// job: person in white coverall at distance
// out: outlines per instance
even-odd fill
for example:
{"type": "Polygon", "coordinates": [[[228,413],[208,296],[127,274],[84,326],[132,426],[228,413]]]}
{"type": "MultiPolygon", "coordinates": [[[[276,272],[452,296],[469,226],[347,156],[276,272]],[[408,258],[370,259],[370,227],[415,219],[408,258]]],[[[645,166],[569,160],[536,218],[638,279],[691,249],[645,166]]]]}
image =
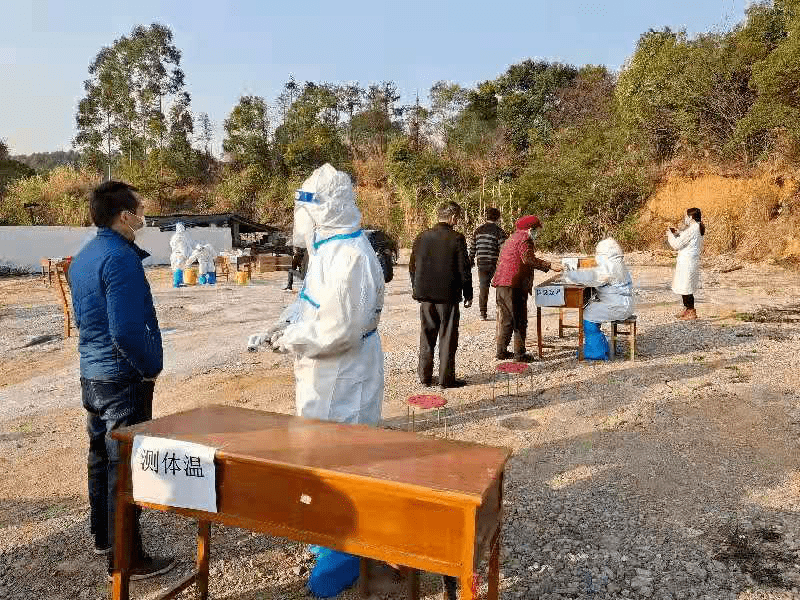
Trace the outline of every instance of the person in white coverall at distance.
{"type": "Polygon", "coordinates": [[[294,236],[296,243],[302,240],[309,253],[309,263],[304,285],[297,298],[266,333],[251,336],[247,346],[251,349],[264,342],[295,355],[296,407],[299,416],[348,423],[376,424],[380,421],[384,389],[383,351],[377,331],[384,300],[384,279],[382,270],[374,251],[360,229],[361,215],[355,203],[355,197],[349,176],[327,164],[314,171],[296,194],[294,236]]]}
{"type": "Polygon", "coordinates": [[[183,285],[183,272],[187,265],[187,261],[191,253],[191,249],[189,237],[185,232],[185,226],[180,222],[175,225],[175,233],[171,236],[170,241],[171,254],[170,255],[170,265],[173,272],[173,286],[176,287],[183,285]]]}
{"type": "Polygon", "coordinates": [[[693,320],[697,318],[694,295],[699,286],[700,257],[702,252],[705,230],[700,209],[696,208],[689,208],[684,218],[684,228],[680,233],[674,228],[670,228],[667,232],[667,240],[670,246],[678,252],[674,277],[671,290],[682,297],[684,308],[677,316],[680,320],[693,320]]]}
{"type": "Polygon", "coordinates": [[[600,328],[601,323],[628,319],[634,311],[633,285],[631,275],[625,264],[623,251],[617,241],[610,237],[597,243],[595,257],[598,266],[591,268],[564,271],[563,278],[568,282],[595,288],[596,297],[590,301],[583,313],[585,338],[584,352],[587,359],[603,360],[610,357],[610,350],[606,339],[600,328]]]}
{"type": "Polygon", "coordinates": [[[204,284],[213,285],[216,283],[216,273],[214,261],[218,254],[212,245],[207,243],[205,244],[197,243],[193,252],[186,262],[187,267],[197,261],[199,273],[198,283],[202,285],[204,284]]]}

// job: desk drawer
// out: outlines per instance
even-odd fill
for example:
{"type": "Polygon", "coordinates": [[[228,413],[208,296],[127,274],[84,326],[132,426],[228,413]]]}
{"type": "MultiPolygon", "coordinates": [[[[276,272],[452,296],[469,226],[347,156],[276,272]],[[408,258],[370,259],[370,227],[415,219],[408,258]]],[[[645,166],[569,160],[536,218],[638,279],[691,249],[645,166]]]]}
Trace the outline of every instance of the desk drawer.
{"type": "Polygon", "coordinates": [[[308,473],[272,466],[223,461],[217,466],[218,512],[258,521],[279,524],[296,530],[329,537],[343,542],[347,541],[388,548],[414,555],[435,556],[444,562],[459,563],[462,558],[462,540],[465,533],[466,508],[431,498],[414,497],[409,491],[356,478],[334,477],[321,477],[308,473]]]}

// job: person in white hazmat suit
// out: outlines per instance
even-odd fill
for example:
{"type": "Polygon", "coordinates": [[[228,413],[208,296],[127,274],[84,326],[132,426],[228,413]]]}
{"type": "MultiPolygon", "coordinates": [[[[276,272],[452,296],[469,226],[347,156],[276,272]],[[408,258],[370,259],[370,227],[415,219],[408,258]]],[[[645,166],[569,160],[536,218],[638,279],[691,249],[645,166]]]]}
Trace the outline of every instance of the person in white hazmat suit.
{"type": "Polygon", "coordinates": [[[705,230],[700,209],[696,208],[691,208],[686,211],[684,219],[685,228],[679,233],[676,229],[670,228],[667,232],[667,241],[672,248],[678,251],[674,276],[671,289],[675,293],[682,296],[684,310],[677,315],[678,319],[685,320],[697,320],[694,295],[699,286],[700,257],[702,252],[705,230]]]}
{"type": "Polygon", "coordinates": [[[623,250],[614,238],[608,238],[599,242],[596,247],[595,258],[597,266],[592,268],[564,271],[563,278],[568,282],[584,285],[595,289],[596,297],[590,301],[584,311],[584,356],[588,359],[601,360],[610,358],[610,351],[607,340],[600,329],[601,323],[627,319],[634,313],[633,283],[631,275],[625,264],[623,250]]]}
{"type": "Polygon", "coordinates": [[[197,282],[202,285],[204,284],[213,285],[216,283],[216,273],[214,261],[218,254],[215,249],[210,243],[202,244],[198,243],[186,262],[187,266],[192,264],[196,261],[198,264],[199,277],[197,282]]]}
{"type": "Polygon", "coordinates": [[[185,231],[183,223],[176,223],[175,233],[171,236],[170,241],[171,254],[170,255],[170,265],[173,272],[173,287],[180,287],[183,283],[183,271],[187,266],[187,261],[191,253],[191,247],[189,238],[185,231]]]}
{"type": "MultiPolygon", "coordinates": [[[[360,229],[361,214],[357,208],[350,177],[326,164],[313,172],[296,193],[293,245],[307,247],[309,261],[303,287],[295,301],[266,333],[250,336],[247,347],[252,350],[265,341],[280,351],[290,352],[295,355],[296,403],[297,414],[304,417],[348,423],[376,424],[380,421],[384,389],[383,353],[377,329],[384,301],[384,275],[376,254],[360,229]]],[[[325,548],[314,547],[317,559],[306,584],[314,597],[333,597],[354,583],[359,575],[359,557],[325,548]]]]}
{"type": "Polygon", "coordinates": [[[357,207],[349,176],[326,164],[313,172],[296,194],[294,232],[294,245],[304,245],[309,253],[309,263],[303,287],[297,298],[266,333],[253,335],[248,341],[248,348],[253,349],[265,342],[282,351],[295,355],[296,409],[299,416],[349,423],[376,424],[380,421],[384,389],[383,353],[377,330],[384,302],[384,278],[377,256],[360,229],[361,215],[357,207]]]}

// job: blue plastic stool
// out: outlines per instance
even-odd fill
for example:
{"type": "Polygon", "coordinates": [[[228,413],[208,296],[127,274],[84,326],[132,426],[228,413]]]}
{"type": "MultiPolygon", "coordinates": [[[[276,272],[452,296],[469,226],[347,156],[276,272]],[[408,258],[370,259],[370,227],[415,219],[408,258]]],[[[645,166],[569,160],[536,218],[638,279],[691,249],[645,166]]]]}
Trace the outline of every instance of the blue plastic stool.
{"type": "Polygon", "coordinates": [[[183,269],[176,269],[173,273],[173,287],[181,287],[183,284],[183,269]]]}

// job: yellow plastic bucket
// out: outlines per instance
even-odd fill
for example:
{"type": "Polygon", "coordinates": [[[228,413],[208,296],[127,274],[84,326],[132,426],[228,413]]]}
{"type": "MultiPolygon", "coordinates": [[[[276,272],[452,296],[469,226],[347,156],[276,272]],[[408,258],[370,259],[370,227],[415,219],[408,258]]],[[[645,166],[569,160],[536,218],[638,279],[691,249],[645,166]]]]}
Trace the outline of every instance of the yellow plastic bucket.
{"type": "Polygon", "coordinates": [[[197,285],[197,272],[195,268],[184,269],[184,284],[189,285],[197,285]]]}
{"type": "Polygon", "coordinates": [[[247,285],[249,281],[249,273],[246,271],[238,271],[236,274],[237,283],[240,285],[247,285]]]}

